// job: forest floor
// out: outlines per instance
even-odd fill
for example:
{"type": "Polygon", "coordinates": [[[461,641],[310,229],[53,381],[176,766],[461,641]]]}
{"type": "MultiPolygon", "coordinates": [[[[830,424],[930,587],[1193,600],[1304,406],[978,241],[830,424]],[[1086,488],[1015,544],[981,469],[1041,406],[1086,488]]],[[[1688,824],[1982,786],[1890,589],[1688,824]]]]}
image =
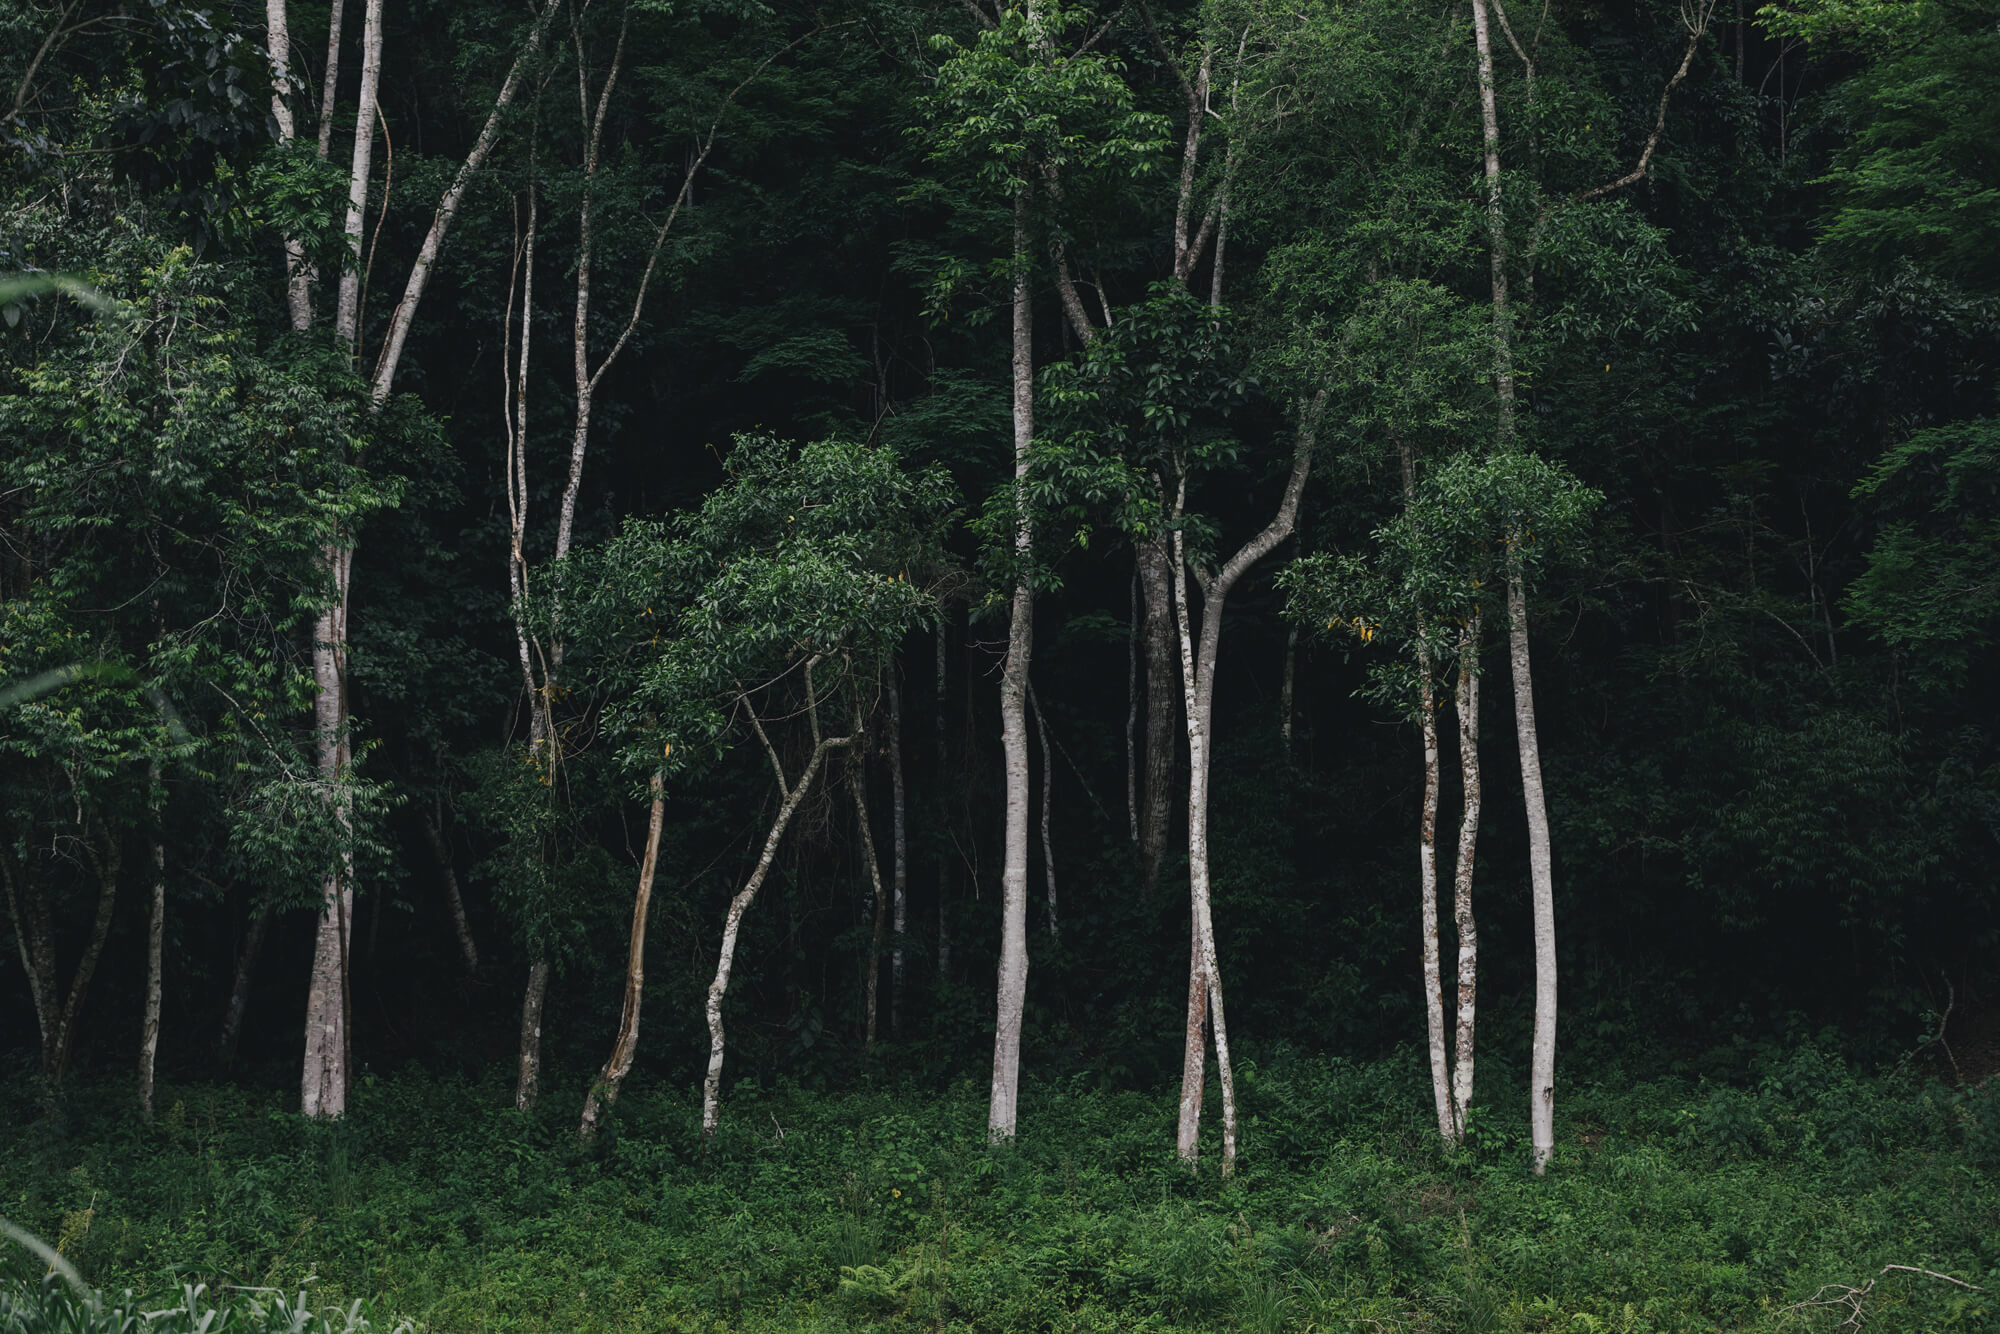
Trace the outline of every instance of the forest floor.
{"type": "Polygon", "coordinates": [[[1446,1151],[1426,1124],[1428,1084],[1414,1056],[1364,1066],[1277,1054],[1240,1072],[1245,1151],[1234,1181],[1218,1180],[1212,1143],[1194,1179],[1170,1161],[1173,1097],[1031,1082],[1018,1144],[986,1148],[982,1090],[730,1091],[721,1135],[704,1149],[687,1095],[638,1086],[621,1101],[613,1135],[578,1151],[571,1106],[522,1118],[498,1083],[367,1076],[345,1123],[316,1128],[283,1111],[277,1096],[210,1084],[166,1088],[157,1122],[143,1126],[112,1087],[76,1090],[59,1124],[13,1079],[0,1097],[0,1213],[57,1242],[100,1287],[171,1293],[184,1281],[310,1288],[327,1307],[361,1296],[428,1331],[1439,1331],[1588,1331],[2000,1329],[2000,1080],[1977,1087],[1861,1076],[1812,1045],[1759,1057],[1728,1078],[1612,1078],[1563,1090],[1558,1159],[1545,1179],[1528,1175],[1516,1108],[1498,1096],[1467,1149],[1446,1151]]]}

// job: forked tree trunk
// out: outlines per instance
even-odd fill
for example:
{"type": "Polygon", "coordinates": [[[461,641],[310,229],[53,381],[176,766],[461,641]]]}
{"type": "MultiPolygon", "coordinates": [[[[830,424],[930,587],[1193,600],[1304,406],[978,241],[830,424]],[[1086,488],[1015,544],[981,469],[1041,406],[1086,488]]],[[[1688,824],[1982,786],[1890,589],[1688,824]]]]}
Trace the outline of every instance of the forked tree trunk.
{"type": "MultiPolygon", "coordinates": [[[[98,900],[90,935],[73,977],[67,999],[56,1012],[52,1030],[45,1038],[43,1049],[43,1074],[50,1087],[59,1087],[65,1074],[81,1012],[111,924],[122,855],[117,837],[99,829],[102,845],[95,848],[85,843],[85,856],[98,878],[98,900]]],[[[38,932],[41,958],[36,960],[37,970],[49,980],[52,999],[55,973],[55,937],[49,927],[53,917],[44,898],[39,914],[44,929],[38,932]]]]}
{"type": "MultiPolygon", "coordinates": [[[[705,1010],[711,1046],[703,1087],[703,1137],[713,1137],[719,1123],[719,1099],[725,1052],[725,1033],[722,1010],[743,916],[754,901],[768,874],[785,831],[813,785],[832,750],[850,746],[856,738],[852,736],[819,739],[797,784],[788,786],[775,750],[765,741],[781,796],[781,805],[768,832],[760,856],[743,888],[732,898],[725,919],[715,976],[707,992],[705,1010]]],[[[808,697],[812,690],[810,668],[806,676],[808,697]]],[[[752,718],[762,737],[762,727],[752,718]]]]}
{"type": "Polygon", "coordinates": [[[893,949],[891,967],[891,1032],[898,1041],[902,1038],[907,912],[908,856],[905,784],[902,749],[902,709],[899,674],[892,662],[889,679],[889,751],[892,785],[892,840],[893,949]]]}
{"type": "Polygon", "coordinates": [[[138,1099],[142,1118],[150,1123],[153,1116],[153,1093],[157,1048],[160,1033],[165,904],[164,848],[159,827],[159,764],[155,758],[149,765],[149,786],[155,794],[151,803],[150,859],[152,878],[147,950],[147,970],[143,1020],[138,1065],[138,1099]]]}
{"type": "MultiPolygon", "coordinates": [[[[997,972],[996,1023],[988,1133],[994,1142],[1011,1139],[1017,1131],[1019,1068],[1028,965],[1026,938],[1029,804],[1028,743],[1026,728],[1026,695],[1033,641],[1033,589],[1026,566],[1032,555],[1032,532],[1025,492],[1017,489],[1014,546],[1018,569],[1012,597],[1008,646],[1000,689],[1005,795],[1002,886],[1002,938],[997,972]]],[[[1025,482],[1033,433],[1033,359],[1028,247],[1029,195],[1025,189],[1016,194],[1013,245],[1012,405],[1016,488],[1025,482]]]]}
{"type": "MultiPolygon", "coordinates": [[[[1223,1105],[1222,1175],[1232,1175],[1237,1151],[1236,1108],[1221,976],[1217,960],[1209,887],[1208,840],[1208,782],[1216,667],[1226,598],[1245,573],[1291,534],[1310,469],[1317,427],[1327,397],[1324,390],[1300,404],[1293,466],[1276,514],[1268,525],[1239,549],[1213,578],[1204,581],[1199,639],[1191,626],[1187,594],[1188,568],[1181,529],[1175,527],[1172,580],[1183,684],[1184,713],[1189,749],[1189,871],[1195,959],[1191,964],[1188,1036],[1198,1043],[1201,1029],[1193,999],[1199,979],[1205,989],[1209,1029],[1214,1036],[1223,1105]]],[[[1186,1090],[1187,1073],[1200,1067],[1193,1053],[1184,1053],[1183,1121],[1176,1138],[1184,1160],[1192,1169],[1199,1126],[1184,1123],[1190,1110],[1198,1119],[1200,1099],[1186,1090]]],[[[1184,513],[1185,479],[1172,510],[1176,520],[1184,513]]]]}
{"type": "Polygon", "coordinates": [[[612,1052],[586,1096],[579,1127],[579,1137],[587,1141],[595,1136],[602,1117],[615,1103],[636,1056],[643,996],[646,931],[664,819],[663,776],[656,771],[651,777],[648,834],[640,872],[629,939],[625,986],[620,1023],[612,1052]]]}
{"type": "Polygon", "coordinates": [[[1482,781],[1479,751],[1479,696],[1478,665],[1482,634],[1480,614],[1475,610],[1459,641],[1456,671],[1456,707],[1462,792],[1462,806],[1454,872],[1454,916],[1457,936],[1456,1019],[1454,1050],[1453,1109],[1456,1138],[1462,1138],[1467,1129],[1469,1108],[1474,1086],[1475,1023],[1478,943],[1472,903],[1476,849],[1482,802],[1482,781]]]}
{"type": "Polygon", "coordinates": [[[863,746],[850,757],[850,787],[855,807],[865,863],[872,891],[872,928],[864,981],[864,1051],[872,1051],[878,1031],[879,978],[888,914],[888,906],[875,845],[866,794],[866,774],[865,751],[863,746]]]}

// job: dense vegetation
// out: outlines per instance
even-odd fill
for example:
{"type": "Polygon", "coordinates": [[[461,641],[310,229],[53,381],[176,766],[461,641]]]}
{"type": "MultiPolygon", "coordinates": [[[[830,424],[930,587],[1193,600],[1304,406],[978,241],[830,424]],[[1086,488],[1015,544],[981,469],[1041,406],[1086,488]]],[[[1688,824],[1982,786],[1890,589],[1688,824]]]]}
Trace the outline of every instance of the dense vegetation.
{"type": "Polygon", "coordinates": [[[0,626],[0,1214],[56,1247],[73,1274],[13,1246],[0,1329],[105,1328],[178,1304],[154,1328],[759,1328],[1896,1328],[1994,1327],[2000,1069],[2000,711],[1993,706],[2000,550],[2000,11],[1991,0],[1787,0],[1767,7],[1481,0],[765,2],[0,1],[0,626]]]}

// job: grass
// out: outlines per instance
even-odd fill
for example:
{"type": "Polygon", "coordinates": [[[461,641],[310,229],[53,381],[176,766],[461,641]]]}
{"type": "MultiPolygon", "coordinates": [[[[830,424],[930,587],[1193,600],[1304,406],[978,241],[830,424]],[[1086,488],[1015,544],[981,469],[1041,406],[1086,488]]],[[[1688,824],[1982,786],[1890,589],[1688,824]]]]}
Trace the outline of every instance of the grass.
{"type": "MultiPolygon", "coordinates": [[[[1861,1078],[1818,1046],[1770,1055],[1729,1082],[1625,1078],[1564,1089],[1558,1162],[1545,1179],[1531,1177],[1508,1104],[1487,1114],[1469,1148],[1447,1151],[1423,1125],[1428,1093],[1414,1059],[1359,1065],[1283,1056],[1240,1073],[1246,1155],[1235,1181],[1188,1177],[1169,1158],[1173,1098],[1071,1084],[1029,1087],[1021,1141],[986,1148],[982,1090],[730,1091],[721,1135],[704,1148],[691,1096],[643,1087],[625,1095],[612,1133],[587,1153],[575,1147],[571,1106],[521,1118],[500,1087],[409,1076],[365,1079],[345,1124],[310,1127],[265,1096],[211,1085],[168,1089],[154,1126],[122,1114],[72,1112],[64,1130],[25,1103],[0,1104],[0,1213],[54,1241],[94,1285],[176,1299],[190,1283],[310,1292],[315,1308],[341,1311],[361,1297],[424,1330],[753,1331],[1550,1331],[1835,1330],[1852,1310],[1832,1284],[1860,1291],[1868,1331],[2000,1330],[2000,1092],[1861,1078]],[[1985,1289],[1973,1291],[1890,1264],[1932,1269],[1985,1289]]],[[[111,1106],[109,1089],[74,1105],[111,1106]]]]}

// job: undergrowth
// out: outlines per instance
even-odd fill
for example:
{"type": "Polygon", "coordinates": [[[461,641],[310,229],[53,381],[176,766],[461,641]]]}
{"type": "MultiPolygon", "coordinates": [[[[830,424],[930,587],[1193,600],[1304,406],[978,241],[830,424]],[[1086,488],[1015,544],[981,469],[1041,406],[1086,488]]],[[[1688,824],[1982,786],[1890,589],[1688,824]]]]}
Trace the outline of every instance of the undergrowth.
{"type": "MultiPolygon", "coordinates": [[[[1818,1046],[1764,1056],[1729,1081],[1627,1077],[1563,1089],[1558,1159],[1545,1179],[1527,1174],[1515,1106],[1489,1108],[1466,1148],[1447,1151],[1423,1123],[1428,1094],[1414,1060],[1362,1065],[1280,1056],[1238,1074],[1246,1148],[1235,1180],[1217,1180],[1213,1144],[1193,1179],[1169,1157],[1174,1099],[1067,1084],[1031,1087],[1018,1143],[986,1147],[983,1091],[891,1088],[832,1095],[738,1087],[727,1095],[722,1132],[704,1147],[692,1096],[635,1087],[594,1149],[577,1147],[570,1106],[520,1117],[500,1087],[408,1076],[364,1079],[345,1123],[310,1126],[266,1096],[206,1085],[167,1089],[158,1121],[74,1112],[60,1125],[21,1095],[0,1105],[0,1213],[51,1240],[97,1288],[161,1294],[171,1307],[195,1286],[309,1293],[311,1308],[339,1312],[363,1298],[427,1331],[1345,1331],[1545,1331],[1834,1330],[1859,1306],[1869,1331],[2000,1330],[2000,1091],[1863,1078],[1818,1046]]],[[[78,1108],[111,1105],[109,1088],[76,1099],[78,1108]]]]}

